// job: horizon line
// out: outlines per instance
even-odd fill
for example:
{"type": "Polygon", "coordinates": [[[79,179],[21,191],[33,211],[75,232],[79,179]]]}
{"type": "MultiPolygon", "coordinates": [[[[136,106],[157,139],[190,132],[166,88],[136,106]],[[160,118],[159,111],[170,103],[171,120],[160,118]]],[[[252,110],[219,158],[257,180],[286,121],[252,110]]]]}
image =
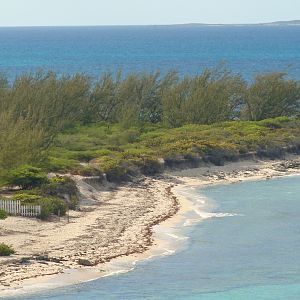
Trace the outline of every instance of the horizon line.
{"type": "Polygon", "coordinates": [[[0,28],[31,28],[38,27],[36,28],[47,27],[102,27],[149,27],[162,26],[160,27],[167,26],[248,26],[271,25],[300,25],[300,18],[299,20],[277,21],[264,22],[246,23],[203,23],[199,22],[181,23],[159,24],[101,24],[87,25],[89,24],[81,25],[54,25],[0,25],[0,28]]]}

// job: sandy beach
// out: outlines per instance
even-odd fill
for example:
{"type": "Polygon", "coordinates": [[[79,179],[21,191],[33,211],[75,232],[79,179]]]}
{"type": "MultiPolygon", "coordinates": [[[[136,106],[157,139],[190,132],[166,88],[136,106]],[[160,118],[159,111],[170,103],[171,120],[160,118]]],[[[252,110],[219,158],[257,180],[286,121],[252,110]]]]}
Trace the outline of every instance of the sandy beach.
{"type": "Polygon", "coordinates": [[[1,232],[0,237],[1,242],[12,245],[17,253],[9,258],[0,258],[0,297],[8,296],[86,281],[109,275],[118,272],[124,272],[130,270],[136,262],[153,256],[171,254],[176,251],[171,239],[166,239],[166,231],[170,237],[177,226],[182,226],[186,213],[193,209],[192,205],[184,195],[184,190],[189,186],[201,186],[214,184],[233,183],[249,180],[269,179],[273,177],[300,174],[300,156],[289,156],[286,160],[278,161],[241,161],[220,166],[206,165],[199,168],[168,172],[154,178],[145,177],[120,186],[109,184],[100,184],[93,178],[74,177],[81,193],[81,200],[80,211],[70,213],[70,223],[66,217],[48,222],[18,217],[10,217],[0,223],[1,232]]]}

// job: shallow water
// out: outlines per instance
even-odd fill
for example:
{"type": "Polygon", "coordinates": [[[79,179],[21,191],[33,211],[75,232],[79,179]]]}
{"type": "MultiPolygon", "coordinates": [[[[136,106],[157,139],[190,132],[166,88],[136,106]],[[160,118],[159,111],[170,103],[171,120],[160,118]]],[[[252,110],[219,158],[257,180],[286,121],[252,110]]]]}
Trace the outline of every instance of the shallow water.
{"type": "Polygon", "coordinates": [[[270,299],[274,300],[285,299],[300,299],[300,228],[299,224],[300,202],[300,177],[288,177],[266,181],[248,182],[230,185],[215,186],[203,189],[190,189],[185,191],[193,201],[198,212],[205,210],[206,219],[200,222],[188,222],[197,219],[197,213],[190,213],[186,225],[180,231],[180,235],[190,237],[183,241],[176,254],[139,263],[133,271],[120,275],[108,277],[94,281],[29,297],[21,297],[22,300],[35,300],[40,299],[55,300],[116,299],[206,299],[210,300],[229,299],[270,299]]]}
{"type": "Polygon", "coordinates": [[[114,71],[121,69],[126,73],[134,71],[142,72],[160,70],[164,72],[171,69],[176,70],[181,74],[193,74],[201,72],[205,67],[212,67],[224,60],[234,72],[242,73],[247,79],[257,72],[273,71],[277,70],[288,71],[293,77],[300,78],[300,26],[290,26],[208,27],[173,27],[151,26],[111,27],[77,27],[65,28],[61,27],[15,28],[0,28],[0,71],[6,73],[10,79],[24,72],[35,71],[39,69],[53,70],[59,73],[66,73],[83,72],[92,76],[96,76],[105,71],[114,71]]]}

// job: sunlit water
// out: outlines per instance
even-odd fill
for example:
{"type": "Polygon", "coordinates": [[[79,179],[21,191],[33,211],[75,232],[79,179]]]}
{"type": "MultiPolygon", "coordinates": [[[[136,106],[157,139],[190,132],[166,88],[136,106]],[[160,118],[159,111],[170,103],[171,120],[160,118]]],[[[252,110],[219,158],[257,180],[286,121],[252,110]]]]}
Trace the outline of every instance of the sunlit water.
{"type": "Polygon", "coordinates": [[[109,27],[37,28],[0,28],[0,71],[6,73],[10,79],[24,72],[35,71],[39,69],[53,70],[59,73],[66,73],[83,72],[94,77],[108,70],[114,72],[121,68],[125,74],[133,71],[140,72],[160,70],[164,72],[171,69],[176,70],[181,74],[195,74],[200,72],[206,67],[211,67],[223,61],[235,72],[242,73],[248,80],[254,73],[270,71],[288,71],[293,77],[300,78],[300,26],[290,26],[208,27],[164,27],[160,26],[138,27],[113,27],[109,27]]]}
{"type": "Polygon", "coordinates": [[[263,299],[277,300],[294,299],[300,299],[300,216],[300,177],[295,176],[266,181],[248,182],[230,185],[215,186],[203,189],[189,189],[184,192],[193,201],[197,212],[206,218],[200,222],[199,215],[194,212],[188,215],[185,224],[180,231],[180,235],[190,237],[180,243],[176,254],[142,262],[136,265],[134,270],[125,274],[108,277],[91,282],[81,284],[54,291],[50,291],[34,296],[24,297],[20,299],[32,300],[45,299],[49,300],[124,299],[200,299],[211,300],[228,299],[232,300],[263,299]]]}

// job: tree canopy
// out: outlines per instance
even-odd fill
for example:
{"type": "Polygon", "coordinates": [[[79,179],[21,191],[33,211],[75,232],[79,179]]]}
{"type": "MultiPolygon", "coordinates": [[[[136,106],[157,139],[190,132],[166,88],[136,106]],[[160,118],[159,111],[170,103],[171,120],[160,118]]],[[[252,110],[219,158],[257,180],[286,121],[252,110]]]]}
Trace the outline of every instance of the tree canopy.
{"type": "Polygon", "coordinates": [[[65,75],[58,75],[52,72],[46,73],[42,72],[21,75],[11,84],[4,76],[0,76],[0,176],[8,170],[25,164],[38,165],[47,159],[48,150],[53,144],[58,134],[78,126],[104,122],[109,126],[113,124],[119,124],[122,128],[141,127],[151,124],[158,124],[166,128],[174,128],[189,124],[212,124],[218,122],[234,120],[259,120],[281,116],[294,117],[300,117],[300,86],[299,81],[288,78],[286,74],[280,73],[259,74],[252,81],[248,82],[239,75],[221,67],[212,69],[207,69],[198,75],[181,77],[175,72],[160,74],[160,72],[122,75],[120,71],[116,74],[106,73],[94,80],[83,74],[65,75]]]}

